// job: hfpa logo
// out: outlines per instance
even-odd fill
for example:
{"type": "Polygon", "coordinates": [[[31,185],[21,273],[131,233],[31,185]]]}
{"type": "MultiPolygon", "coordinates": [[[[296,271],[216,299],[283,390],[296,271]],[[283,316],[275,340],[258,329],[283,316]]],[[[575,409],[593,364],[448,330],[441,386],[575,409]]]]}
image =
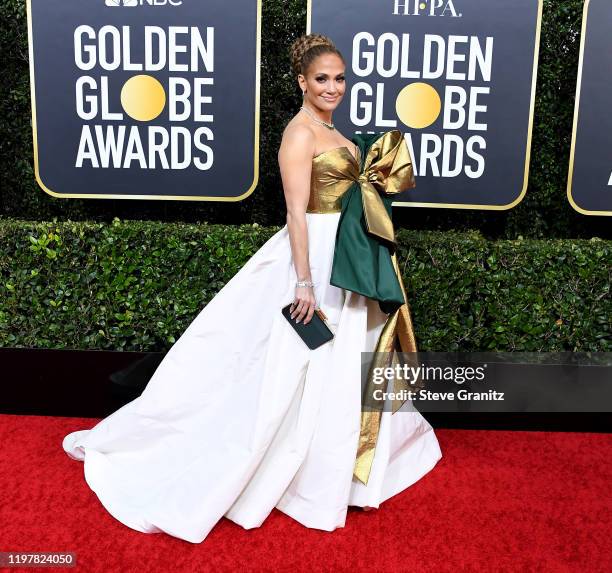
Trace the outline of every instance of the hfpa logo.
{"type": "Polygon", "coordinates": [[[424,14],[430,16],[441,16],[462,17],[462,14],[457,12],[453,0],[394,0],[394,15],[407,15],[418,16],[424,14]]]}
{"type": "Polygon", "coordinates": [[[133,7],[145,5],[156,6],[170,5],[174,6],[178,6],[182,4],[182,0],[105,0],[105,6],[116,6],[133,7]]]}

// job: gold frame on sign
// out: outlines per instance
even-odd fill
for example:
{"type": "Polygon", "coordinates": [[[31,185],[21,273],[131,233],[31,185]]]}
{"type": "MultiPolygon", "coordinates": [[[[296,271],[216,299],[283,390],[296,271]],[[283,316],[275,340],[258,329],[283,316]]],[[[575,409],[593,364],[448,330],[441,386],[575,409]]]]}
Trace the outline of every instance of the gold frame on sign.
{"type": "Polygon", "coordinates": [[[583,8],[580,47],[576,89],[575,92],[575,101],[571,143],[566,194],[569,202],[573,209],[582,214],[589,215],[609,216],[612,215],[612,211],[595,211],[583,209],[577,205],[572,195],[573,176],[575,152],[575,147],[577,132],[581,86],[583,63],[583,58],[587,25],[588,9],[590,4],[590,0],[585,0],[583,8]]]}
{"type": "MultiPolygon", "coordinates": [[[[412,202],[402,201],[392,202],[392,206],[397,206],[442,208],[465,209],[500,210],[507,210],[512,208],[522,201],[527,191],[530,159],[534,110],[540,40],[541,22],[542,18],[543,0],[537,0],[538,4],[538,9],[536,27],[534,56],[532,74],[532,82],[530,100],[530,105],[524,169],[524,178],[522,190],[515,200],[505,205],[460,204],[450,203],[440,203],[412,202]]],[[[307,33],[311,33],[312,0],[307,0],[307,33]]]]}
{"type": "Polygon", "coordinates": [[[33,138],[34,169],[36,181],[43,191],[54,197],[65,198],[106,199],[167,200],[234,202],[241,201],[253,193],[258,184],[259,176],[259,146],[260,124],[260,78],[261,56],[261,24],[262,0],[257,0],[256,35],[255,113],[254,130],[254,175],[252,183],[246,192],[241,195],[234,197],[203,196],[159,195],[104,194],[59,193],[53,191],[46,186],[41,178],[39,169],[36,112],[34,65],[34,56],[32,26],[31,0],[26,0],[27,16],[30,83],[32,130],[33,138]]]}

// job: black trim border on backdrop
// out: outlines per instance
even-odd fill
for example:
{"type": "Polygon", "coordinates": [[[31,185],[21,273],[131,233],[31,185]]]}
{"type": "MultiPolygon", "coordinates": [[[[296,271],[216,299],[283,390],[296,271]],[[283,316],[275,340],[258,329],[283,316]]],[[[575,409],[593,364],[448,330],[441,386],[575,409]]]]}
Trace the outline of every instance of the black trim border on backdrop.
{"type": "MultiPolygon", "coordinates": [[[[6,382],[0,409],[2,415],[62,416],[84,418],[104,418],[140,395],[167,352],[139,352],[135,351],[29,348],[0,348],[0,360],[6,382]]],[[[436,428],[541,431],[594,432],[611,433],[612,420],[608,412],[464,412],[425,412],[424,417],[436,428]]]]}
{"type": "MultiPolygon", "coordinates": [[[[537,0],[538,4],[538,12],[537,16],[533,65],[528,126],[524,172],[523,186],[521,192],[516,199],[509,203],[504,205],[493,205],[471,204],[415,202],[398,201],[392,202],[392,206],[465,209],[500,210],[507,210],[512,208],[522,201],[527,191],[528,186],[533,120],[534,113],[540,38],[543,4],[543,0],[537,0]]],[[[307,0],[307,33],[311,33],[312,4],[312,0],[307,0]]]]}
{"type": "Polygon", "coordinates": [[[233,197],[204,196],[164,195],[99,194],[95,195],[89,194],[75,194],[54,192],[45,185],[40,177],[38,155],[34,67],[34,64],[31,0],[26,0],[28,37],[31,104],[31,110],[33,141],[34,169],[36,181],[43,191],[54,197],[61,198],[114,199],[159,200],[208,201],[224,201],[235,202],[244,200],[253,193],[259,183],[259,151],[260,129],[260,84],[262,0],[257,0],[256,37],[255,103],[254,140],[254,177],[249,189],[241,195],[233,197]]]}

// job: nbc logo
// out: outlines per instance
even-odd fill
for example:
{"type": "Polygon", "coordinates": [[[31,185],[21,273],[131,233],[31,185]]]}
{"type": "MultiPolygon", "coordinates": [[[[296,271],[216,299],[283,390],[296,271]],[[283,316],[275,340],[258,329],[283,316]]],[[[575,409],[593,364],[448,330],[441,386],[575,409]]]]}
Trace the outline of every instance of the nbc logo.
{"type": "Polygon", "coordinates": [[[105,0],[105,6],[116,6],[133,7],[145,5],[156,6],[170,5],[174,6],[178,6],[182,4],[182,0],[105,0]]]}

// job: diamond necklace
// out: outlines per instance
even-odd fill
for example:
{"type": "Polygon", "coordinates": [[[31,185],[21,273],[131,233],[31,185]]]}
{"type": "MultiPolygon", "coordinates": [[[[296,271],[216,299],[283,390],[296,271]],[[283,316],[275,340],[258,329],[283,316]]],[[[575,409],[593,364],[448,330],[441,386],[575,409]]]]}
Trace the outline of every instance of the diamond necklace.
{"type": "Polygon", "coordinates": [[[333,123],[330,123],[332,124],[323,121],[315,117],[306,107],[302,106],[299,108],[303,110],[309,115],[310,115],[313,120],[323,125],[329,129],[334,131],[335,127],[333,123]]]}

